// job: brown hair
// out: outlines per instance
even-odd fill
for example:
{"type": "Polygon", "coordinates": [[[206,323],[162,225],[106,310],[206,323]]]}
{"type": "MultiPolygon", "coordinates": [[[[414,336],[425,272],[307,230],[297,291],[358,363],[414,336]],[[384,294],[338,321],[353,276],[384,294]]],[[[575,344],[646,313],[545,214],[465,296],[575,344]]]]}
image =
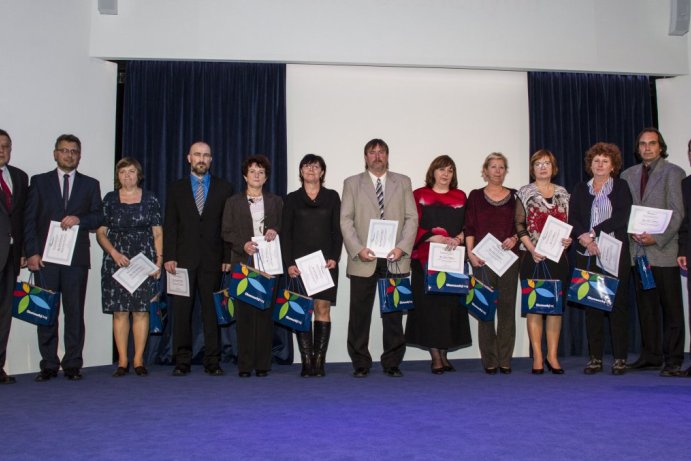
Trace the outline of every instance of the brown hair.
{"type": "Polygon", "coordinates": [[[540,149],[533,154],[530,159],[530,177],[535,180],[535,176],[534,172],[535,168],[535,164],[538,160],[542,158],[547,157],[551,163],[552,167],[552,179],[556,176],[559,170],[558,163],[556,158],[552,152],[546,149],[540,149]]]}
{"type": "Polygon", "coordinates": [[[143,177],[143,170],[141,165],[139,161],[131,157],[124,157],[118,161],[115,167],[115,173],[114,182],[115,190],[118,190],[122,188],[122,185],[119,180],[118,176],[121,169],[131,166],[135,167],[137,174],[137,186],[142,181],[143,177]]]}
{"type": "Polygon", "coordinates": [[[453,167],[453,174],[452,179],[449,185],[450,189],[456,189],[458,186],[456,166],[452,158],[447,155],[442,155],[435,158],[430,164],[426,174],[425,181],[425,185],[430,188],[434,187],[435,181],[434,174],[435,170],[441,168],[445,168],[449,166],[453,167]]]}
{"type": "Polygon", "coordinates": [[[617,176],[622,166],[622,157],[619,149],[615,144],[600,142],[595,144],[586,151],[585,158],[585,171],[591,176],[593,175],[591,167],[593,159],[597,156],[606,156],[611,160],[613,168],[612,176],[617,176]]]}

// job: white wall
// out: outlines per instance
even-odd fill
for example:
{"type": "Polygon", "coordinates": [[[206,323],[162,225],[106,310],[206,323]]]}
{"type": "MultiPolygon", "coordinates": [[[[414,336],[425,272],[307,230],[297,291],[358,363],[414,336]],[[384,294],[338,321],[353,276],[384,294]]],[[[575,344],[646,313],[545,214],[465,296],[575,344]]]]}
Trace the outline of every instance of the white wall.
{"type": "MultiPolygon", "coordinates": [[[[287,71],[288,171],[288,191],[299,188],[297,165],[305,153],[317,153],[323,156],[327,164],[326,186],[341,193],[344,178],[364,171],[363,148],[366,142],[375,137],[384,139],[390,147],[390,170],[409,175],[415,188],[423,186],[425,174],[430,163],[437,155],[447,154],[453,157],[459,170],[459,187],[468,193],[473,189],[484,186],[480,173],[482,163],[489,152],[500,151],[508,155],[510,168],[506,186],[519,187],[529,181],[527,162],[529,145],[527,78],[525,73],[513,72],[399,68],[289,65],[287,71]]],[[[333,336],[328,356],[330,361],[349,361],[346,346],[349,298],[349,282],[345,276],[346,254],[344,250],[341,260],[337,306],[332,308],[333,336]]],[[[375,361],[382,354],[381,322],[375,301],[370,347],[375,361]]],[[[527,355],[528,345],[524,322],[517,313],[517,355],[527,355]]],[[[479,357],[477,345],[451,354],[455,357],[479,357]]],[[[418,349],[409,348],[405,359],[426,358],[428,354],[418,349]]],[[[471,319],[473,341],[477,339],[475,319],[471,319]]]]}
{"type": "Polygon", "coordinates": [[[101,15],[92,8],[91,56],[118,58],[275,61],[293,63],[350,64],[526,70],[533,69],[639,73],[674,75],[687,73],[686,38],[667,35],[671,2],[659,0],[374,0],[325,1],[321,0],[202,0],[119,0],[119,15],[101,15]]]}
{"type": "MultiPolygon", "coordinates": [[[[0,68],[0,126],[9,132],[13,140],[12,164],[25,170],[29,176],[55,168],[52,152],[55,140],[61,133],[75,133],[83,143],[82,161],[79,170],[100,180],[104,191],[112,189],[112,175],[115,117],[115,65],[88,56],[90,6],[79,0],[60,1],[42,0],[32,2],[6,1],[0,2],[0,15],[4,24],[0,31],[2,64],[0,68]]],[[[87,323],[84,357],[86,366],[111,362],[111,318],[101,313],[100,290],[100,260],[102,252],[92,238],[92,267],[88,287],[85,318],[87,323]]],[[[7,373],[21,373],[37,370],[40,359],[35,327],[15,319],[11,329],[6,367],[7,373]]],[[[27,279],[26,271],[20,277],[27,279]]]]}

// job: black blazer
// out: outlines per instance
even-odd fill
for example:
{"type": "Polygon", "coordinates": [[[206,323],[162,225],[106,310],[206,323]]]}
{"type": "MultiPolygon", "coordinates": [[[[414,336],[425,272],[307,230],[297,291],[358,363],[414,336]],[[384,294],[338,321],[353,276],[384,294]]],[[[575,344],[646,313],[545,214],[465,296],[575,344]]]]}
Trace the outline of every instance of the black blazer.
{"type": "Polygon", "coordinates": [[[94,231],[101,225],[102,217],[102,203],[99,182],[95,179],[80,173],[76,171],[66,211],[63,204],[61,187],[56,170],[32,176],[29,189],[24,216],[24,240],[25,256],[30,257],[37,254],[42,255],[48,232],[50,221],[60,221],[66,216],[77,216],[80,220],[77,241],[71,265],[90,267],[90,245],[89,232],[94,231]]]}
{"type": "MultiPolygon", "coordinates": [[[[622,242],[622,247],[619,264],[620,272],[631,265],[629,250],[627,229],[629,217],[633,200],[627,182],[619,178],[614,178],[613,188],[609,198],[613,209],[611,217],[597,225],[594,230],[598,236],[602,232],[609,233],[614,232],[614,237],[622,242]]],[[[583,254],[586,250],[578,243],[578,236],[590,231],[590,224],[591,210],[594,196],[589,193],[587,183],[582,182],[577,184],[571,193],[569,204],[569,223],[573,226],[572,235],[578,251],[583,254]]]]}
{"type": "MultiPolygon", "coordinates": [[[[232,246],[232,255],[231,260],[232,264],[240,262],[246,263],[249,256],[244,250],[244,244],[249,241],[254,236],[253,223],[245,190],[234,195],[226,201],[223,216],[223,239],[232,246]]],[[[271,193],[263,192],[264,210],[265,215],[264,222],[264,230],[272,229],[280,234],[281,230],[283,202],[281,198],[271,193]]]]}
{"type": "Polygon", "coordinates": [[[166,205],[163,229],[163,262],[176,261],[179,267],[193,270],[202,269],[220,272],[222,263],[228,263],[230,259],[230,246],[225,244],[221,236],[221,220],[226,199],[232,195],[232,184],[212,175],[207,196],[201,217],[196,206],[189,175],[170,184],[167,192],[166,205]]]}
{"type": "MultiPolygon", "coordinates": [[[[0,214],[4,214],[8,219],[8,229],[7,242],[4,241],[5,236],[0,237],[0,247],[7,245],[9,250],[9,235],[11,235],[15,251],[13,251],[13,262],[15,273],[18,273],[20,268],[20,259],[23,253],[24,229],[23,217],[28,191],[28,175],[23,171],[10,165],[6,165],[12,181],[12,200],[11,209],[7,210],[6,205],[4,200],[0,200],[0,214]]],[[[0,269],[4,266],[3,256],[0,254],[0,269]]]]}

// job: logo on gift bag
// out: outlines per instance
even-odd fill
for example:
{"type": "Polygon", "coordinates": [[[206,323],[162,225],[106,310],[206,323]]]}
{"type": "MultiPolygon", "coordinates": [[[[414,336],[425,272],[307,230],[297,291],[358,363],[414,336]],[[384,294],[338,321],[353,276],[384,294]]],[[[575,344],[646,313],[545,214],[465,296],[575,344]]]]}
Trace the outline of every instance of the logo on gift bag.
{"type": "Polygon", "coordinates": [[[26,311],[31,302],[37,307],[49,311],[51,308],[45,300],[38,295],[42,290],[37,287],[32,287],[27,283],[21,283],[21,290],[14,290],[14,298],[22,297],[21,298],[18,303],[18,313],[21,314],[26,311]]]}
{"type": "MultiPolygon", "coordinates": [[[[402,284],[405,279],[400,279],[388,278],[388,285],[386,288],[386,295],[391,297],[394,305],[394,309],[397,309],[401,300],[401,294],[406,295],[410,295],[411,293],[410,289],[402,284]]],[[[408,302],[411,303],[412,301],[408,302]]]]}
{"type": "MultiPolygon", "coordinates": [[[[287,290],[283,290],[282,296],[277,297],[276,304],[281,305],[278,315],[279,320],[283,319],[288,313],[291,309],[297,313],[304,316],[305,312],[298,302],[296,300],[299,298],[298,294],[291,292],[287,290]]],[[[296,323],[301,323],[301,321],[296,321],[296,323]]]]}
{"type": "Polygon", "coordinates": [[[489,303],[488,301],[480,289],[484,287],[482,283],[477,281],[476,277],[472,277],[470,281],[470,287],[467,295],[466,296],[466,305],[470,305],[473,304],[485,314],[487,313],[487,310],[483,310],[479,305],[478,307],[478,302],[487,309],[489,309],[489,303]],[[475,298],[476,302],[472,303],[475,298]]]}
{"type": "Polygon", "coordinates": [[[580,301],[587,297],[589,301],[611,306],[615,293],[606,286],[605,278],[598,274],[585,271],[580,271],[580,277],[572,277],[571,284],[577,287],[576,292],[576,297],[577,301],[580,301]],[[588,296],[592,287],[598,295],[597,297],[588,296]]]}
{"type": "Polygon", "coordinates": [[[529,310],[531,310],[535,307],[538,297],[538,295],[543,298],[556,298],[554,293],[550,290],[546,288],[542,288],[546,281],[541,280],[527,279],[526,286],[521,289],[523,295],[527,295],[527,305],[529,310]]]}
{"type": "MultiPolygon", "coordinates": [[[[255,279],[260,276],[256,272],[248,270],[247,266],[243,265],[241,267],[241,272],[233,272],[232,277],[239,280],[237,286],[235,295],[238,296],[242,295],[247,289],[250,286],[260,293],[266,295],[266,291],[259,280],[255,279]]],[[[263,299],[258,299],[258,301],[263,302],[263,299]]],[[[248,294],[247,296],[254,298],[248,294]]]]}

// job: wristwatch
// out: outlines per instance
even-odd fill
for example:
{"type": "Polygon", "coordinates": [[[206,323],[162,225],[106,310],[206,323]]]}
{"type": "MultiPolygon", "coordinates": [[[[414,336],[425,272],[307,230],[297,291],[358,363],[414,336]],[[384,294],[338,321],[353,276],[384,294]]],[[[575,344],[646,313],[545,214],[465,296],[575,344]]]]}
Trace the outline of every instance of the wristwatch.
{"type": "Polygon", "coordinates": [[[594,230],[591,230],[588,234],[589,237],[594,240],[596,238],[596,234],[594,230]]]}

